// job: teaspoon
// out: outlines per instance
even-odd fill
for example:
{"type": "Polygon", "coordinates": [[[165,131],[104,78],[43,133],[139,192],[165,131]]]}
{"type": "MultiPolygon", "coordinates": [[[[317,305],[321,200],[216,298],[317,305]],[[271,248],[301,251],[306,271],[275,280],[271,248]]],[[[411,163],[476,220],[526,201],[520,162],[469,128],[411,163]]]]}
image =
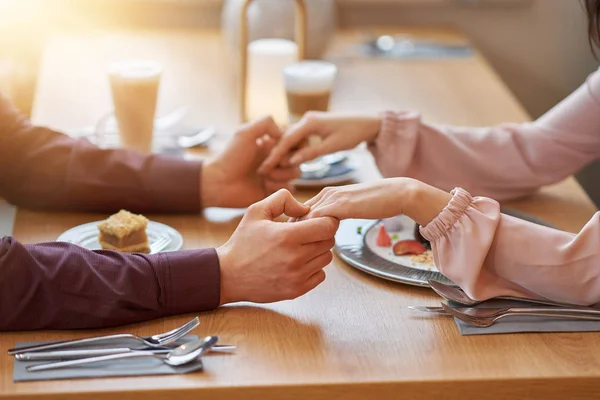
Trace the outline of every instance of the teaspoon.
{"type": "Polygon", "coordinates": [[[155,354],[147,352],[134,352],[122,354],[118,354],[73,360],[29,366],[27,370],[31,372],[55,369],[87,364],[98,362],[124,359],[129,358],[137,358],[150,357],[159,359],[165,363],[172,366],[180,366],[192,362],[201,356],[214,345],[218,342],[218,336],[208,336],[203,339],[191,341],[180,346],[165,354],[155,354]]]}

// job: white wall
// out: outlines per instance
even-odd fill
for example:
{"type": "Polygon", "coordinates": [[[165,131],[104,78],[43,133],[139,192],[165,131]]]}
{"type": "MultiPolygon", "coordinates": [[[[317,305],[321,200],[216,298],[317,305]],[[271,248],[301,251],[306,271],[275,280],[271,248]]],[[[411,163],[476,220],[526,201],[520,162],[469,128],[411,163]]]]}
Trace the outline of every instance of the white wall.
{"type": "Polygon", "coordinates": [[[365,2],[359,5],[344,5],[340,10],[342,24],[346,26],[387,25],[437,25],[456,26],[463,30],[484,54],[534,118],[540,115],[577,87],[598,64],[592,57],[587,40],[583,8],[578,0],[535,0],[523,6],[470,6],[458,5],[444,6],[384,5],[365,2]]]}

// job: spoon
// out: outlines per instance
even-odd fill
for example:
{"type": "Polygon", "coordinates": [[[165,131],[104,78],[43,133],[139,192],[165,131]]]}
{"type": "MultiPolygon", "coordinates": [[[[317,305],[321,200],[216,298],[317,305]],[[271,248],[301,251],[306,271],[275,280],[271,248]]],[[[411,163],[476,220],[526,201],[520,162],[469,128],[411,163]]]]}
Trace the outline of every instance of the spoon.
{"type": "Polygon", "coordinates": [[[428,282],[432,289],[439,295],[445,299],[451,301],[464,305],[471,306],[477,305],[489,300],[506,300],[523,302],[535,304],[540,304],[561,307],[565,307],[572,308],[577,307],[583,309],[595,309],[592,307],[584,307],[572,304],[556,302],[549,300],[542,300],[509,296],[500,296],[485,300],[477,300],[470,297],[460,288],[452,286],[433,280],[429,280],[428,282]]]}
{"type": "Polygon", "coordinates": [[[205,143],[210,139],[217,133],[215,127],[209,126],[211,127],[206,128],[195,134],[190,136],[181,136],[177,138],[177,142],[180,147],[185,148],[190,148],[201,145],[205,143]]]}
{"type": "Polygon", "coordinates": [[[218,342],[218,336],[208,336],[203,339],[191,341],[180,346],[165,354],[155,354],[147,352],[134,352],[122,354],[117,354],[66,361],[51,363],[41,364],[27,367],[27,370],[31,372],[55,369],[104,361],[121,360],[119,359],[150,357],[159,359],[165,363],[172,366],[180,366],[191,362],[202,356],[208,350],[218,342]]]}

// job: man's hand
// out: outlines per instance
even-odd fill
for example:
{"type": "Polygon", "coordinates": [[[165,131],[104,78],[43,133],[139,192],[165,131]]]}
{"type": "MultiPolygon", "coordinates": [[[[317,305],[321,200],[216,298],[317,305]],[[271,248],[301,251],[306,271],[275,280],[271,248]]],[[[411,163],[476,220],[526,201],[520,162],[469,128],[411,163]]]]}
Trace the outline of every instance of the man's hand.
{"type": "Polygon", "coordinates": [[[222,207],[239,208],[246,207],[264,198],[270,194],[282,188],[288,188],[290,181],[300,176],[300,171],[298,167],[278,168],[274,169],[263,175],[257,174],[257,169],[270,153],[282,134],[272,118],[268,117],[245,125],[240,128],[225,150],[214,159],[205,163],[202,168],[201,187],[201,201],[203,207],[222,207]]]}
{"type": "Polygon", "coordinates": [[[221,304],[242,301],[262,303],[291,299],[301,296],[321,283],[325,278],[325,273],[322,269],[332,261],[331,249],[335,243],[334,236],[340,223],[337,219],[326,217],[293,223],[275,222],[275,218],[283,214],[297,218],[306,215],[310,208],[295,200],[288,190],[281,190],[266,199],[251,206],[228,242],[217,250],[221,269],[221,304]]]}

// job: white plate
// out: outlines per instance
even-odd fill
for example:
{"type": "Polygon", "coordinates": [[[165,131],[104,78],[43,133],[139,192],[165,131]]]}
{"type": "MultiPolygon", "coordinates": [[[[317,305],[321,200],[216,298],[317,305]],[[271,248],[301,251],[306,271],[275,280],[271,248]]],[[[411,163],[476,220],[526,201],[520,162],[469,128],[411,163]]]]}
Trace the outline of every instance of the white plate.
{"type": "Polygon", "coordinates": [[[381,258],[390,262],[396,264],[425,271],[432,271],[439,272],[434,264],[423,264],[415,262],[412,256],[396,256],[393,251],[393,245],[399,241],[406,240],[415,240],[414,230],[415,228],[415,222],[407,216],[401,215],[394,218],[396,224],[401,228],[395,231],[387,230],[387,232],[392,238],[392,246],[388,247],[377,246],[376,242],[380,227],[383,223],[382,221],[372,226],[365,235],[364,242],[368,249],[381,258]]]}
{"type": "Polygon", "coordinates": [[[308,180],[304,179],[298,179],[293,181],[293,185],[300,188],[316,188],[334,185],[338,185],[344,183],[349,182],[353,180],[355,175],[356,170],[352,170],[345,174],[340,175],[332,177],[325,177],[321,179],[312,179],[308,180]]]}
{"type": "MultiPolygon", "coordinates": [[[[79,225],[64,232],[58,237],[57,241],[67,242],[75,244],[90,250],[102,250],[98,240],[99,231],[97,225],[103,221],[97,221],[79,225]]],[[[155,242],[165,236],[169,237],[170,241],[160,252],[177,251],[183,246],[183,236],[176,230],[167,225],[149,220],[146,232],[150,246],[155,242]]]]}
{"type": "MultiPolygon", "coordinates": [[[[394,256],[392,248],[383,248],[376,245],[376,238],[382,221],[349,219],[341,221],[340,226],[336,234],[336,241],[335,252],[343,260],[352,266],[366,273],[388,280],[413,285],[429,287],[428,280],[434,280],[449,284],[454,284],[445,277],[432,265],[415,264],[410,256],[394,256]]],[[[414,230],[415,222],[405,216],[400,216],[396,221],[402,228],[389,229],[388,234],[398,234],[398,238],[392,242],[405,239],[414,239],[414,230]]],[[[541,225],[551,227],[552,225],[534,216],[512,209],[501,208],[502,213],[541,225]]]]}

